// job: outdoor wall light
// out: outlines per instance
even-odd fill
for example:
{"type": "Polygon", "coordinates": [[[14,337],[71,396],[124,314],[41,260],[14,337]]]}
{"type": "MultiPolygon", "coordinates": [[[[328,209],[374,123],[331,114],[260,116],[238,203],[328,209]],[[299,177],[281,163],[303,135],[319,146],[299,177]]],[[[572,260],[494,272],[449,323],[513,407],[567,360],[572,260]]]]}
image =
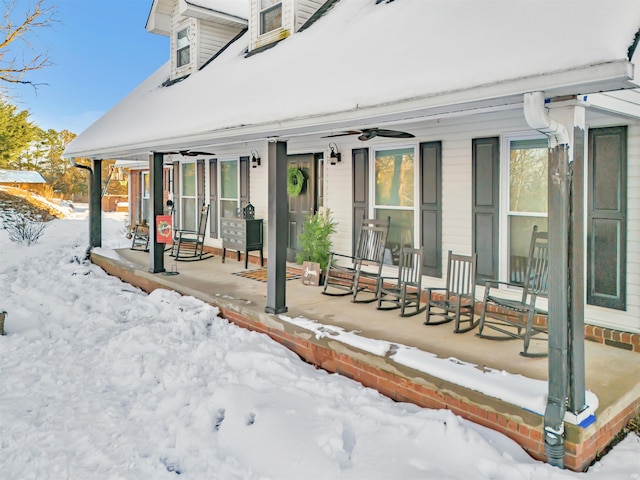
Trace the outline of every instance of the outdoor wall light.
{"type": "Polygon", "coordinates": [[[257,151],[255,149],[251,151],[251,164],[252,168],[256,168],[261,165],[261,160],[257,151]]]}
{"type": "Polygon", "coordinates": [[[338,150],[338,148],[336,144],[332,142],[329,144],[330,154],[329,160],[331,165],[335,165],[339,162],[341,162],[341,154],[338,150]]]}

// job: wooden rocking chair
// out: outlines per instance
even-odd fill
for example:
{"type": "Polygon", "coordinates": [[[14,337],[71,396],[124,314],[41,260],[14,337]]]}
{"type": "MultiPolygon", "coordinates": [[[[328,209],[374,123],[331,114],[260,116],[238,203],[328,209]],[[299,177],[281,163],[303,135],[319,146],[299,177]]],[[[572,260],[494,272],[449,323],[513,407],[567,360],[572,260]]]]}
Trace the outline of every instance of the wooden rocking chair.
{"type": "Polygon", "coordinates": [[[364,219],[357,241],[355,255],[351,256],[331,252],[325,276],[324,288],[322,293],[326,295],[338,296],[353,295],[352,302],[359,303],[376,301],[378,293],[379,281],[382,269],[385,247],[390,221],[388,216],[386,220],[364,219]],[[374,295],[370,298],[363,300],[356,298],[360,292],[368,292],[374,295]],[[335,262],[340,258],[347,261],[348,265],[340,265],[335,262]],[[329,288],[338,290],[340,292],[328,291],[329,288]]]}
{"type": "Polygon", "coordinates": [[[130,249],[133,250],[148,251],[149,239],[149,226],[144,219],[140,224],[136,224],[132,232],[132,244],[130,249]]]}
{"type": "Polygon", "coordinates": [[[478,322],[475,318],[475,307],[476,267],[477,257],[475,253],[469,256],[454,254],[449,250],[446,283],[445,288],[427,288],[427,311],[425,325],[438,325],[455,321],[454,333],[463,333],[471,330],[477,326],[478,322]],[[439,290],[444,292],[435,298],[433,293],[439,290]],[[465,328],[460,327],[461,322],[469,322],[465,328]],[[438,317],[442,320],[433,321],[431,317],[438,317]]]}
{"type": "Polygon", "coordinates": [[[530,341],[533,336],[542,333],[547,333],[547,327],[542,325],[534,325],[534,316],[539,315],[547,316],[547,311],[536,307],[537,298],[546,298],[548,293],[547,287],[549,259],[548,252],[548,232],[538,232],[536,225],[533,229],[523,284],[519,284],[490,280],[486,282],[485,292],[480,320],[479,337],[497,340],[516,338],[524,339],[524,349],[520,354],[529,357],[545,357],[547,353],[533,353],[529,352],[530,341]],[[490,328],[503,335],[491,336],[484,333],[484,328],[490,328]],[[504,287],[508,287],[511,292],[515,291],[520,293],[519,298],[509,295],[504,287]]]}
{"type": "Polygon", "coordinates": [[[422,272],[422,250],[405,247],[401,250],[399,269],[397,277],[380,277],[379,281],[377,301],[377,309],[382,310],[401,309],[400,316],[403,317],[413,316],[425,310],[425,306],[421,306],[421,298],[422,292],[421,288],[422,272]],[[391,306],[382,307],[383,302],[391,303],[391,306]],[[406,312],[407,308],[411,308],[410,314],[406,312]]]}
{"type": "Polygon", "coordinates": [[[206,234],[206,228],[209,210],[209,205],[202,205],[198,225],[197,231],[183,230],[176,230],[175,232],[172,251],[170,255],[174,257],[176,261],[187,260],[199,260],[203,259],[204,242],[206,234]]]}

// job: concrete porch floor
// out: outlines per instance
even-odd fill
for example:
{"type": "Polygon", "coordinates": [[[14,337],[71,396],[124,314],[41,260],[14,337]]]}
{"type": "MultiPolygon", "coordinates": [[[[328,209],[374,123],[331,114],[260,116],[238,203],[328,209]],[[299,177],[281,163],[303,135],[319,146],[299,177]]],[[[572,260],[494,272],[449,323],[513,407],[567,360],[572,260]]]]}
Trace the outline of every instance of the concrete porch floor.
{"type": "MultiPolygon", "coordinates": [[[[344,374],[397,400],[408,401],[430,408],[447,408],[468,419],[505,433],[519,443],[535,458],[544,459],[543,418],[521,408],[409,368],[396,365],[386,356],[382,358],[333,341],[315,340],[310,332],[284,321],[278,316],[264,313],[267,284],[232,274],[244,271],[244,261],[236,261],[234,252],[223,264],[219,253],[202,261],[177,262],[165,255],[165,270],[170,271],[175,264],[179,275],[152,274],[148,272],[149,253],[122,249],[116,251],[119,258],[92,252],[92,261],[108,272],[147,291],[160,287],[195,297],[220,308],[224,317],[242,326],[266,333],[298,353],[306,360],[328,370],[344,374]]],[[[287,317],[303,317],[321,324],[340,327],[346,331],[356,331],[360,336],[416,348],[444,359],[452,357],[474,365],[547,381],[547,358],[526,358],[520,355],[523,343],[518,340],[500,342],[478,338],[475,334],[478,330],[454,335],[452,323],[434,326],[424,326],[425,313],[402,319],[398,310],[378,311],[373,304],[353,304],[348,297],[323,296],[321,287],[304,286],[300,280],[286,281],[287,317]]],[[[585,428],[568,426],[566,466],[575,470],[582,471],[622,428],[628,419],[640,411],[640,357],[638,353],[591,342],[585,342],[586,387],[600,399],[595,423],[585,428]]],[[[546,341],[533,340],[531,351],[546,350],[546,341]]],[[[256,269],[260,266],[250,262],[249,269],[256,269]]]]}

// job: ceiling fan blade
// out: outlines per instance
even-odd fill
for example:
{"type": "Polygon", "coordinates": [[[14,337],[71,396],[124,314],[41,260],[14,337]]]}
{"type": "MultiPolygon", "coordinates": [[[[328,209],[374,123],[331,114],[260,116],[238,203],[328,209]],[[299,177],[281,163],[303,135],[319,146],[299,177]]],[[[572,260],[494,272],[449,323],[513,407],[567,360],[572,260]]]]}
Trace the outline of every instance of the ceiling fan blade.
{"type": "Polygon", "coordinates": [[[406,132],[396,130],[380,129],[375,129],[377,135],[382,137],[395,138],[412,138],[416,137],[413,134],[406,132]]]}
{"type": "Polygon", "coordinates": [[[347,131],[339,133],[321,137],[322,138],[328,138],[344,136],[359,134],[360,134],[363,132],[359,130],[349,130],[351,131],[347,131]]]}
{"type": "Polygon", "coordinates": [[[207,156],[215,155],[214,153],[199,151],[182,150],[182,151],[178,152],[183,156],[192,156],[209,155],[207,156]]]}

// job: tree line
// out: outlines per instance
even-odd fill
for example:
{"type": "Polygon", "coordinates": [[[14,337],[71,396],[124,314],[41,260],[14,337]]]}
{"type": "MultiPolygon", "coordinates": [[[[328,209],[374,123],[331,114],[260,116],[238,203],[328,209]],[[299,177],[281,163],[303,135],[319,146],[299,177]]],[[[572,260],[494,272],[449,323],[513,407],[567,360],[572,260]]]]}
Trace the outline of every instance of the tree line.
{"type": "MultiPolygon", "coordinates": [[[[0,23],[0,169],[31,171],[37,171],[42,175],[58,197],[69,199],[87,196],[88,184],[85,171],[71,166],[62,156],[67,145],[75,138],[76,134],[67,130],[57,131],[52,129],[44,130],[29,120],[30,112],[26,110],[20,110],[13,104],[10,91],[2,86],[17,88],[39,88],[39,85],[29,79],[29,73],[50,66],[51,62],[47,52],[32,51],[28,39],[29,33],[42,28],[52,27],[57,21],[55,7],[49,4],[47,0],[37,0],[29,5],[19,2],[4,2],[5,11],[0,23]]],[[[109,182],[109,193],[126,194],[128,188],[119,182],[109,182]]],[[[107,183],[114,161],[103,161],[103,178],[107,183]]],[[[88,163],[79,158],[75,160],[79,163],[88,163]]]]}

